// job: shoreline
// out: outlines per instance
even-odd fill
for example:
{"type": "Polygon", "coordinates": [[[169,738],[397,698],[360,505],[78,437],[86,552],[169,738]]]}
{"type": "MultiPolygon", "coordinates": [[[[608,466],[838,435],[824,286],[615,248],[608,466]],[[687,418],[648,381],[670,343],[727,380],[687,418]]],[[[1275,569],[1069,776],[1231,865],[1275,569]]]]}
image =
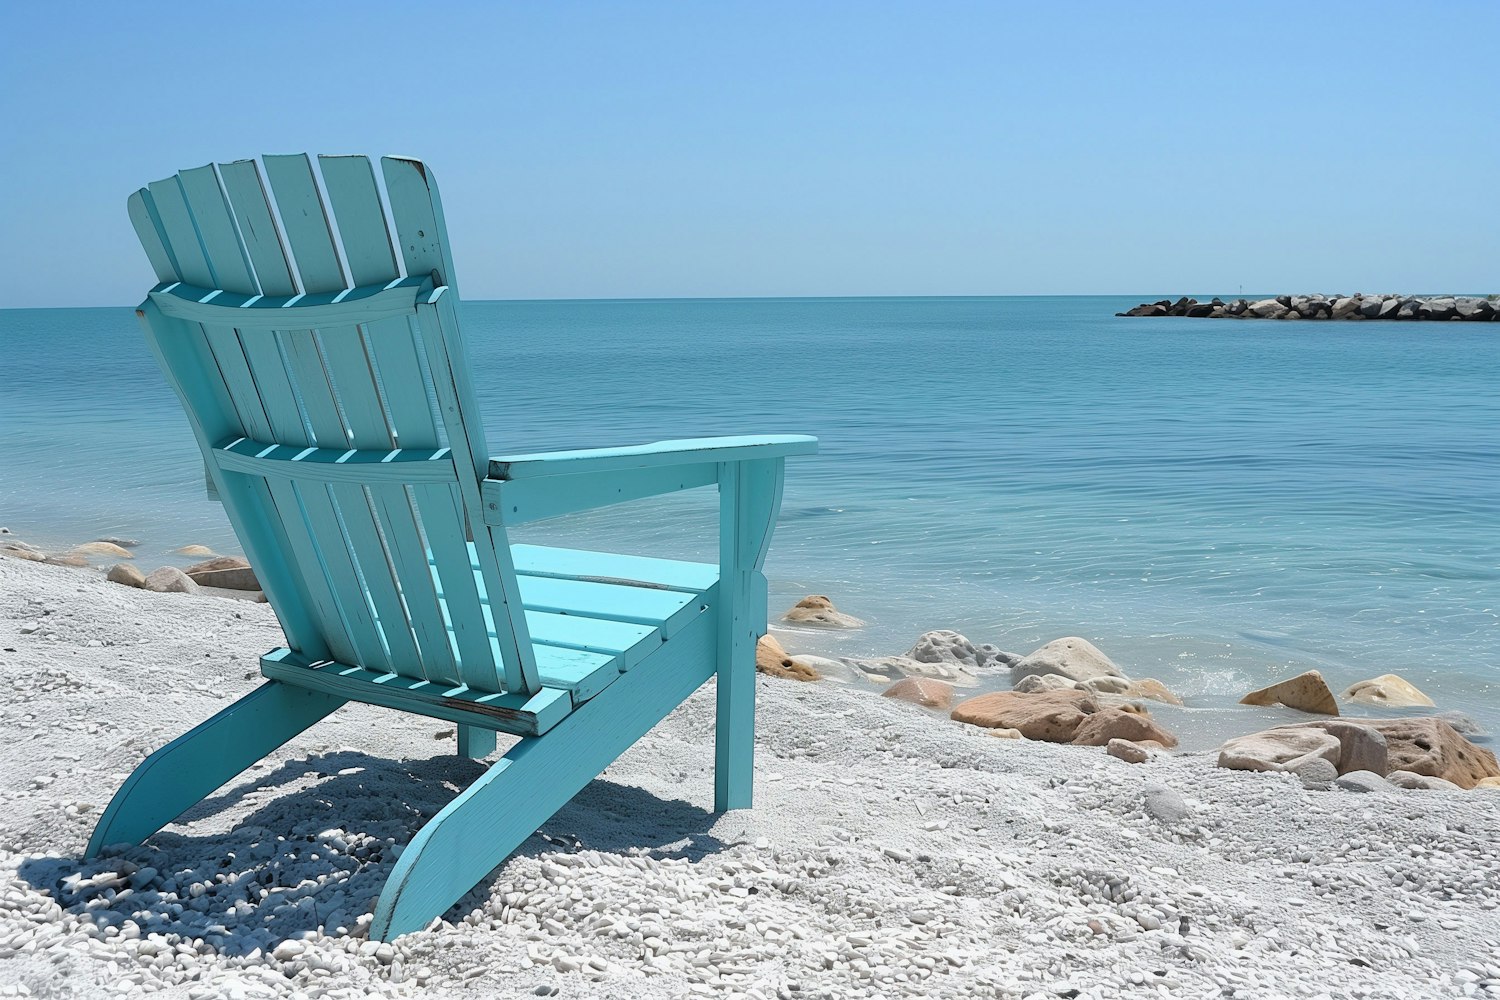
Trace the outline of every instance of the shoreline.
{"type": "Polygon", "coordinates": [[[0,982],[38,993],[111,989],[168,996],[411,996],[580,995],[651,1000],[695,992],[707,996],[1134,997],[1184,995],[1403,998],[1500,989],[1500,861],[1493,792],[1311,792],[1292,776],[1228,771],[1195,752],[1129,765],[1097,749],[1002,739],[842,687],[758,678],[756,809],[712,816],[712,682],[696,693],[436,925],[379,949],[360,937],[359,916],[420,819],[479,773],[479,765],[455,757],[448,725],[349,705],[136,850],[84,865],[77,860],[97,810],[139,757],[256,684],[255,657],[280,639],[269,607],[131,590],[83,573],[0,558],[0,655],[12,684],[0,717],[21,738],[2,764],[7,808],[0,816],[0,982]],[[53,624],[52,639],[19,633],[41,611],[53,624]]]}

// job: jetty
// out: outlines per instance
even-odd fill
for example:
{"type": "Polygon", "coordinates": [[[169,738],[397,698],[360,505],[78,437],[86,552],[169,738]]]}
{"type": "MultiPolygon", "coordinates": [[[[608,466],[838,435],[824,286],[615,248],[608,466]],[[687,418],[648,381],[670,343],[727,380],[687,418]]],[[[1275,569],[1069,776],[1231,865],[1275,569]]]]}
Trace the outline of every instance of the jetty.
{"type": "Polygon", "coordinates": [[[1217,297],[1205,302],[1185,296],[1176,300],[1166,299],[1141,304],[1115,315],[1125,317],[1156,317],[1173,316],[1197,318],[1300,320],[1349,320],[1463,321],[1500,322],[1500,296],[1421,296],[1355,293],[1351,295],[1284,295],[1255,300],[1242,298],[1226,301],[1217,297]]]}

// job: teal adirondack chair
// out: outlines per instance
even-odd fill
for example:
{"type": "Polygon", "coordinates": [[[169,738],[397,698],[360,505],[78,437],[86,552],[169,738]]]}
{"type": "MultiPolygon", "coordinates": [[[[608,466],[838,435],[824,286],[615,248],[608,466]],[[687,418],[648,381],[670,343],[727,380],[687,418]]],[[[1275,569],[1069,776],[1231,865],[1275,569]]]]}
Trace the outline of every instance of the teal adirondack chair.
{"type": "Polygon", "coordinates": [[[134,770],[102,815],[86,851],[142,841],[253,763],[352,699],[458,723],[459,751],[478,758],[494,750],[497,730],[523,739],[421,829],[399,859],[375,909],[371,933],[382,940],[422,927],[458,899],[670,710],[717,673],[715,811],[751,805],[755,644],[767,621],[763,564],[782,492],[784,458],[814,452],[814,437],[778,436],[682,440],[630,447],[489,458],[465,358],[451,258],[435,178],[421,161],[396,156],[381,159],[387,215],[373,165],[366,157],[290,155],[199,167],[151,184],[129,198],[129,214],[159,281],[137,311],[150,347],[187,412],[217,494],[285,632],[287,646],[261,657],[262,685],[153,754],[134,770]],[[719,565],[509,543],[507,526],[670,492],[717,485],[720,498],[719,565]]]}

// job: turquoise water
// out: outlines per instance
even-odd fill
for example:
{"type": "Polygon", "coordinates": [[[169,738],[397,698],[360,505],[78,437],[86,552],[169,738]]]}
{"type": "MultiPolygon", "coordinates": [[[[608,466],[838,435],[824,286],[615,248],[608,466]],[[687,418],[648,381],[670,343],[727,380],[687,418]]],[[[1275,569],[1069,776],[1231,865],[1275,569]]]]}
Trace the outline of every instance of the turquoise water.
{"type": "MultiPolygon", "coordinates": [[[[1157,675],[1206,709],[1297,668],[1318,667],[1335,687],[1390,670],[1406,675],[1440,703],[1500,723],[1500,338],[1489,328],[1114,318],[1140,297],[499,302],[465,304],[465,329],[494,452],[613,444],[718,433],[812,432],[823,440],[820,456],[793,461],[770,565],[773,613],[813,591],[872,623],[860,632],[794,635],[789,648],[852,655],[902,652],[922,630],[945,627],[1022,652],[1065,633],[1089,636],[1134,675],[1157,675]]],[[[110,533],[140,537],[145,564],[190,541],[232,551],[236,547],[217,506],[203,498],[202,470],[184,419],[144,347],[129,309],[0,311],[0,523],[37,544],[68,544],[110,533]]],[[[590,542],[711,559],[715,538],[709,500],[690,495],[527,529],[520,537],[590,542]]]]}

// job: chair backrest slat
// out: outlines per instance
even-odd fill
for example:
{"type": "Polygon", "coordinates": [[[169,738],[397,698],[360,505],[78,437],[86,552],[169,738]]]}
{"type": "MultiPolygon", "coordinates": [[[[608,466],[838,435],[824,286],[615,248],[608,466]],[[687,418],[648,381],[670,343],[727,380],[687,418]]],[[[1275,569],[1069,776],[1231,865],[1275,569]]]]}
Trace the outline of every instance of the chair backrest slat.
{"type": "Polygon", "coordinates": [[[205,288],[218,287],[198,237],[197,230],[188,208],[178,179],[174,176],[148,185],[148,190],[162,229],[163,240],[171,247],[178,279],[205,288]]]}
{"type": "Polygon", "coordinates": [[[399,273],[372,168],[368,158],[361,156],[319,156],[318,161],[339,230],[352,283],[356,286],[385,283],[397,277],[399,273]]]}
{"type": "Polygon", "coordinates": [[[253,276],[231,212],[222,192],[213,165],[207,165],[180,172],[179,177],[186,204],[192,216],[204,254],[215,276],[214,287],[243,294],[256,294],[260,290],[253,276]]]}
{"type": "Polygon", "coordinates": [[[255,565],[280,566],[282,578],[266,592],[286,622],[288,602],[297,601],[295,645],[349,664],[487,691],[537,689],[535,667],[504,533],[483,524],[478,484],[484,472],[484,439],[462,355],[440,206],[429,173],[416,161],[387,159],[383,165],[392,217],[385,215],[378,178],[367,158],[295,155],[248,160],[187,170],[132,197],[129,210],[159,280],[229,293],[278,297],[361,290],[349,301],[411,273],[449,281],[430,305],[352,326],[299,329],[295,300],[258,310],[259,322],[241,330],[234,320],[245,313],[226,298],[220,319],[211,294],[192,292],[193,314],[175,320],[150,309],[147,322],[166,331],[159,339],[197,346],[162,351],[210,462],[228,437],[335,454],[358,448],[364,461],[394,449],[452,447],[451,480],[434,479],[430,462],[410,481],[388,464],[367,482],[341,475],[319,479],[311,462],[230,462],[213,470],[235,527],[255,565]],[[470,554],[477,549],[483,586],[496,610],[481,601],[470,554]],[[264,316],[284,312],[287,326],[264,323],[264,316]],[[471,550],[466,527],[484,534],[471,550]],[[211,391],[189,384],[206,380],[219,386],[211,391]]]}
{"type": "Polygon", "coordinates": [[[305,154],[264,156],[265,172],[275,198],[284,234],[294,257],[302,292],[333,291],[347,287],[309,159],[305,154]]]}
{"type": "Polygon", "coordinates": [[[297,290],[280,232],[274,220],[258,165],[252,159],[219,165],[225,191],[233,207],[239,234],[254,270],[260,293],[269,296],[291,296],[297,290]]]}

